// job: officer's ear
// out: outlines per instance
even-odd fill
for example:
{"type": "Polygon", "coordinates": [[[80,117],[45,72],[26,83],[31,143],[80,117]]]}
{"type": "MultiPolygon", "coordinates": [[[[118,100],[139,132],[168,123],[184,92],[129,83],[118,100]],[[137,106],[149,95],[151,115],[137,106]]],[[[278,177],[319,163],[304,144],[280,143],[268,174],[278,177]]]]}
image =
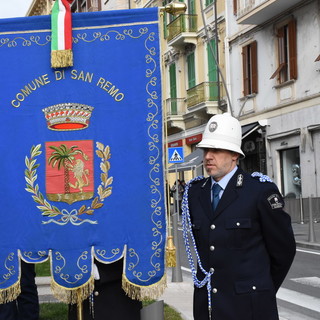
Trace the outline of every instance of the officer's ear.
{"type": "Polygon", "coordinates": [[[234,161],[238,163],[240,156],[240,154],[236,152],[231,151],[232,159],[234,161]]]}

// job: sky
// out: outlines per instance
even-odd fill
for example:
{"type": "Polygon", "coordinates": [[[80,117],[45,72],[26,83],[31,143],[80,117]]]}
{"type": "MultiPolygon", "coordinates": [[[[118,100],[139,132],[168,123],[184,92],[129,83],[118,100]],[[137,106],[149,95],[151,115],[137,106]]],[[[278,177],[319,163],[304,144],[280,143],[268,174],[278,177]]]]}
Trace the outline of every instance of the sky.
{"type": "Polygon", "coordinates": [[[0,18],[1,18],[21,17],[25,16],[32,2],[32,0],[0,0],[0,18]]]}

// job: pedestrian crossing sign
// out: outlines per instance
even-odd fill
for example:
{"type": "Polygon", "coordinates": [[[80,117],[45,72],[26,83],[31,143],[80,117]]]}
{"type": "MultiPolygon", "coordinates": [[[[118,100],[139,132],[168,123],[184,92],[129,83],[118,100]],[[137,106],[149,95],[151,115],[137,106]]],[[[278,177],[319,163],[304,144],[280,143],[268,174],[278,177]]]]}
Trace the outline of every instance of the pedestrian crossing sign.
{"type": "Polygon", "coordinates": [[[168,148],[168,158],[169,158],[168,162],[171,163],[179,163],[184,162],[183,147],[174,147],[172,148],[168,148]]]}

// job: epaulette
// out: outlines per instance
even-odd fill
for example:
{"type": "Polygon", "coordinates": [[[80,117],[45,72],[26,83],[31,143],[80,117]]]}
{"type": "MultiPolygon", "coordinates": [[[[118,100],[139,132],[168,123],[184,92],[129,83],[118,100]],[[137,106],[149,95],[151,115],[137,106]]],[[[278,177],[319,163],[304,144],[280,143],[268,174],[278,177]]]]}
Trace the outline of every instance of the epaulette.
{"type": "Polygon", "coordinates": [[[251,175],[251,177],[256,179],[260,181],[261,182],[273,182],[271,178],[269,176],[265,175],[260,172],[253,172],[251,175]]]}

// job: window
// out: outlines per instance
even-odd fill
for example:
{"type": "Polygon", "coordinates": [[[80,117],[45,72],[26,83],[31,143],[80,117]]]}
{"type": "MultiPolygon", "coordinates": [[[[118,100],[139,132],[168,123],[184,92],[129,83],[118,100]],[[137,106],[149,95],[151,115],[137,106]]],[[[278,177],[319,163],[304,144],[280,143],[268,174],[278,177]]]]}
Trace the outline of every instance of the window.
{"type": "Polygon", "coordinates": [[[301,181],[300,162],[299,147],[295,148],[282,150],[280,154],[281,166],[281,177],[282,183],[283,193],[285,197],[294,197],[298,198],[301,193],[301,181]]]}
{"type": "Polygon", "coordinates": [[[188,9],[188,13],[190,16],[189,25],[190,31],[196,31],[196,22],[195,18],[196,12],[195,0],[188,0],[188,4],[187,5],[188,9]]]}
{"type": "Polygon", "coordinates": [[[171,107],[171,114],[176,115],[177,113],[177,99],[176,101],[177,96],[177,92],[176,75],[176,64],[174,63],[172,64],[171,64],[169,68],[170,85],[170,89],[171,107]]]}
{"type": "Polygon", "coordinates": [[[188,75],[188,87],[189,89],[195,86],[196,85],[195,76],[195,59],[194,52],[193,52],[187,56],[188,75]]]}
{"type": "Polygon", "coordinates": [[[215,1],[213,0],[206,0],[206,4],[205,2],[206,7],[210,5],[215,1]]]}
{"type": "Polygon", "coordinates": [[[196,13],[195,4],[195,0],[188,0],[188,1],[187,5],[189,14],[194,14],[196,13]]]}
{"type": "Polygon", "coordinates": [[[247,45],[242,48],[243,71],[243,92],[244,96],[250,95],[258,92],[258,78],[257,55],[257,42],[255,41],[247,45]]]}
{"type": "Polygon", "coordinates": [[[277,35],[278,57],[278,67],[272,75],[270,79],[277,77],[279,83],[283,83],[289,80],[297,79],[297,61],[296,38],[296,24],[295,20],[291,20],[286,24],[280,27],[276,31],[277,35]]]}

